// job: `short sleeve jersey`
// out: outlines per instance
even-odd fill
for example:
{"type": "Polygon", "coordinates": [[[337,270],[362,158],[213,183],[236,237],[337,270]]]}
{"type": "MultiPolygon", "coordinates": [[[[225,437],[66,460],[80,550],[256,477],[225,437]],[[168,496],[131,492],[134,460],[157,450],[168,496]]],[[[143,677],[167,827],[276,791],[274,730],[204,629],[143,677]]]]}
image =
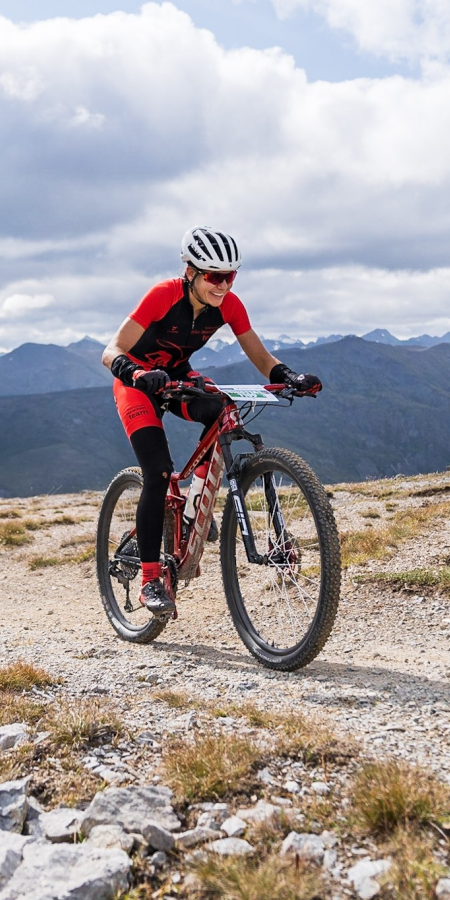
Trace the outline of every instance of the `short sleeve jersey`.
{"type": "Polygon", "coordinates": [[[189,371],[189,359],[192,353],[201,348],[223,324],[229,324],[235,336],[246,333],[251,327],[248,315],[244,306],[238,296],[230,291],[226,294],[220,307],[205,306],[194,321],[193,310],[188,294],[188,287],[184,280],[180,278],[166,281],[155,285],[143,298],[130,315],[131,319],[141,325],[145,330],[135,345],[129,350],[127,355],[147,369],[161,368],[179,377],[183,370],[189,371]]]}

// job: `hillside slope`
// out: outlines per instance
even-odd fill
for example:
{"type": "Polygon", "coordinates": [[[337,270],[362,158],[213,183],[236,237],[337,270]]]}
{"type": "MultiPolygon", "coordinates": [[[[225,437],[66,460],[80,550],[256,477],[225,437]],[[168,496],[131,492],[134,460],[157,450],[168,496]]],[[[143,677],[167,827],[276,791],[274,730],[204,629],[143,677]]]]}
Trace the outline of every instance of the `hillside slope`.
{"type": "MultiPolygon", "coordinates": [[[[405,348],[365,342],[357,337],[311,349],[285,351],[282,359],[298,371],[313,371],[323,379],[324,389],[315,401],[308,398],[296,401],[291,408],[267,407],[248,429],[263,433],[267,445],[283,445],[303,456],[313,467],[323,481],[332,482],[442,470],[450,464],[450,345],[441,345],[419,352],[405,348]]],[[[1,435],[0,440],[0,496],[25,496],[37,493],[104,487],[117,469],[132,462],[133,456],[117,416],[110,387],[33,396],[0,398],[1,435]]],[[[200,427],[168,415],[165,420],[175,466],[179,466],[189,450],[194,448],[200,427]]],[[[221,368],[204,369],[218,384],[263,382],[263,378],[248,361],[221,368]]]]}

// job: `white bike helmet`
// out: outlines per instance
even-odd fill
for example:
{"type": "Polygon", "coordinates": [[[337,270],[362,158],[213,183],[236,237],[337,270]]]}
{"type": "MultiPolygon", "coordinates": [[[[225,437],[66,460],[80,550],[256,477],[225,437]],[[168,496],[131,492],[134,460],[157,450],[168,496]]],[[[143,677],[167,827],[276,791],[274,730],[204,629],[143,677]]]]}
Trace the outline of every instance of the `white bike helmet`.
{"type": "Polygon", "coordinates": [[[217,232],[208,227],[196,227],[186,232],[182,240],[181,249],[181,260],[202,271],[216,271],[231,272],[240,267],[242,261],[239,250],[235,241],[231,236],[221,232],[217,232]]]}

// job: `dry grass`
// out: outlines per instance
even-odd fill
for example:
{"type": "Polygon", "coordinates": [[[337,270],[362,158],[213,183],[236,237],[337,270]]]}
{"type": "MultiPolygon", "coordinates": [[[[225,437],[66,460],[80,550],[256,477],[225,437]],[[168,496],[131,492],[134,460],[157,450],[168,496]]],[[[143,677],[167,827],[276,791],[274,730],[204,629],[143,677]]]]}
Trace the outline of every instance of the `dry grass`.
{"type": "Polygon", "coordinates": [[[95,558],[96,549],[94,545],[86,548],[78,553],[71,555],[70,557],[63,560],[64,563],[69,563],[76,564],[89,561],[95,558]]]}
{"type": "Polygon", "coordinates": [[[28,791],[48,808],[53,808],[59,804],[66,806],[74,806],[87,805],[98,790],[104,786],[102,781],[84,767],[81,755],[65,748],[56,753],[47,740],[37,745],[27,743],[2,754],[0,758],[0,776],[2,781],[12,780],[32,775],[28,791]]]}
{"type": "Polygon", "coordinates": [[[345,568],[351,565],[360,565],[372,559],[378,559],[390,556],[401,543],[420,534],[436,519],[449,516],[450,506],[448,502],[442,502],[398,511],[390,522],[380,527],[362,531],[342,532],[341,537],[342,563],[345,568]]]}
{"type": "Polygon", "coordinates": [[[33,724],[42,718],[46,708],[45,704],[39,701],[35,701],[18,694],[14,690],[6,689],[2,689],[1,693],[0,712],[0,726],[20,722],[22,723],[33,724]]]}
{"type": "Polygon", "coordinates": [[[53,747],[65,747],[76,750],[116,739],[124,733],[124,725],[120,718],[111,706],[93,698],[88,699],[68,700],[54,704],[48,709],[41,724],[42,730],[51,731],[49,740],[53,747]]]}
{"type": "Polygon", "coordinates": [[[219,799],[244,789],[251,781],[254,768],[263,761],[263,754],[249,738],[227,735],[215,735],[201,734],[196,736],[192,743],[177,738],[167,743],[163,757],[167,781],[181,801],[193,802],[219,799]]]}
{"type": "Polygon", "coordinates": [[[30,571],[35,571],[39,569],[44,568],[56,566],[61,564],[61,559],[57,557],[51,557],[35,556],[30,559],[28,564],[30,571]]]}
{"type": "Polygon", "coordinates": [[[56,679],[45,670],[28,663],[22,660],[18,660],[0,669],[0,691],[24,691],[29,690],[34,686],[40,688],[60,683],[60,679],[56,679]]]}
{"type": "Polygon", "coordinates": [[[290,717],[279,717],[277,726],[277,717],[274,718],[274,723],[277,727],[277,751],[279,755],[302,760],[307,765],[320,765],[326,771],[329,764],[340,765],[344,764],[358,754],[357,746],[348,738],[343,742],[326,726],[310,717],[303,717],[295,714],[290,717]]]}
{"type": "Polygon", "coordinates": [[[372,573],[369,575],[356,576],[356,581],[363,582],[371,582],[382,583],[394,586],[411,588],[440,587],[446,592],[450,592],[450,566],[445,566],[442,568],[423,568],[400,572],[388,572],[372,573]]]}
{"type": "Polygon", "coordinates": [[[194,870],[200,882],[199,900],[249,900],[313,900],[323,896],[320,874],[316,869],[298,859],[281,859],[277,853],[262,859],[211,858],[195,866],[194,870]]]}
{"type": "Polygon", "coordinates": [[[66,514],[55,516],[55,517],[46,521],[45,523],[47,526],[54,525],[72,525],[77,524],[77,520],[72,516],[66,514]]]}
{"type": "Polygon", "coordinates": [[[22,513],[19,509],[15,508],[11,508],[7,509],[0,509],[0,519],[9,518],[21,518],[22,513]]]}
{"type": "Polygon", "coordinates": [[[366,831],[376,834],[390,834],[399,826],[407,827],[410,823],[418,826],[448,818],[450,814],[450,789],[425,770],[402,761],[389,760],[380,762],[368,762],[357,773],[351,793],[352,801],[352,819],[366,831]]]}
{"type": "Polygon", "coordinates": [[[432,900],[436,897],[435,889],[438,879],[448,874],[448,869],[437,861],[433,853],[433,837],[409,828],[400,828],[394,835],[385,851],[392,859],[392,864],[388,872],[377,880],[381,883],[380,900],[392,900],[392,898],[401,898],[401,900],[432,900]]]}
{"type": "Polygon", "coordinates": [[[278,755],[302,760],[305,764],[320,765],[325,768],[331,763],[341,765],[358,754],[357,746],[347,738],[344,744],[326,725],[310,716],[306,717],[296,714],[289,715],[262,709],[250,701],[241,705],[234,703],[212,704],[210,710],[215,717],[234,716],[244,716],[253,727],[271,730],[276,738],[276,751],[278,755]]]}
{"type": "Polygon", "coordinates": [[[25,525],[21,522],[8,522],[1,523],[0,528],[0,545],[11,547],[21,546],[32,541],[32,537],[29,535],[25,525]]]}
{"type": "MultiPolygon", "coordinates": [[[[66,806],[86,807],[91,801],[96,792],[107,786],[100,778],[87,770],[82,762],[82,758],[71,751],[64,751],[55,756],[47,757],[43,755],[39,766],[35,766],[30,784],[30,792],[48,809],[52,809],[59,804],[66,806]]],[[[44,755],[48,748],[44,746],[42,750],[44,755]]]]}
{"type": "Polygon", "coordinates": [[[184,692],[178,692],[167,689],[165,690],[158,690],[153,693],[153,699],[167,704],[170,708],[177,709],[184,709],[190,707],[198,706],[199,704],[194,702],[192,698],[184,692]]]}
{"type": "MultiPolygon", "coordinates": [[[[33,571],[44,568],[53,567],[61,565],[76,564],[92,560],[95,556],[95,546],[89,546],[75,554],[67,555],[63,555],[56,557],[35,556],[30,559],[28,564],[31,571],[33,571]]],[[[80,543],[86,543],[85,541],[79,542],[80,543]]]]}
{"type": "Polygon", "coordinates": [[[96,533],[91,533],[89,534],[83,534],[75,535],[68,539],[61,542],[61,548],[73,547],[78,545],[89,544],[95,544],[96,538],[96,533]]]}

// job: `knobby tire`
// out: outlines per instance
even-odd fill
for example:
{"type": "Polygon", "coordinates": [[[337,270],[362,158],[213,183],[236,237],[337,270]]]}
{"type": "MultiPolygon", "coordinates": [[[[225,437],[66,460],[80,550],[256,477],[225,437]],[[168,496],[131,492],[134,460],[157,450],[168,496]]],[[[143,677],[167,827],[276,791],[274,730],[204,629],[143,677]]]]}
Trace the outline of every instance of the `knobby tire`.
{"type": "Polygon", "coordinates": [[[223,516],[221,535],[221,560],[223,584],[228,605],[234,624],[245,646],[264,666],[283,671],[293,671],[309,664],[323,648],[331,632],[338,609],[340,585],[340,545],[332,508],[325,491],[310,467],[298,455],[282,449],[264,449],[245,461],[240,471],[240,483],[244,492],[257,550],[267,560],[266,564],[260,565],[248,562],[237,521],[233,498],[228,494],[223,516]],[[277,536],[276,515],[271,513],[269,497],[275,493],[266,487],[268,483],[276,485],[276,492],[286,528],[277,536]]]}
{"type": "MultiPolygon", "coordinates": [[[[124,534],[135,527],[136,506],[141,492],[143,481],[141,470],[136,467],[130,467],[118,473],[107,488],[99,515],[96,552],[97,574],[102,603],[110,623],[120,637],[130,642],[144,644],[149,643],[159,636],[168,622],[155,619],[138,601],[141,583],[141,571],[140,564],[119,563],[118,568],[121,576],[127,576],[129,591],[132,601],[133,611],[125,610],[126,594],[125,587],[110,572],[111,562],[124,534]]],[[[164,535],[164,550],[169,553],[173,552],[173,515],[166,512],[164,535]]],[[[137,552],[137,545],[133,544],[133,553],[137,552]]]]}

